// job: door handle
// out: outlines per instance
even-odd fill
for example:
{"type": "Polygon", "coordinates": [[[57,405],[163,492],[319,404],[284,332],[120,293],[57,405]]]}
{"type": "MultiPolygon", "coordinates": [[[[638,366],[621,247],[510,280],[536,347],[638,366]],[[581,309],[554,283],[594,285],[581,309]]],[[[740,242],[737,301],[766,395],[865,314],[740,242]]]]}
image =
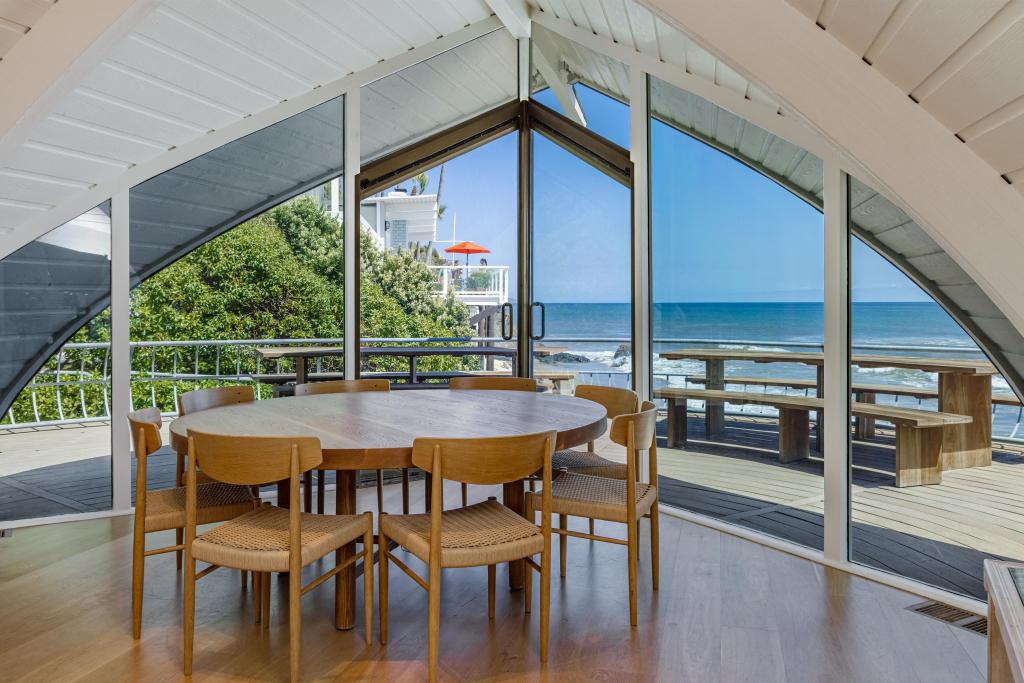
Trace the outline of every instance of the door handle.
{"type": "Polygon", "coordinates": [[[507,302],[501,305],[501,336],[503,340],[510,341],[514,335],[514,310],[511,302],[507,302]]]}
{"type": "MultiPolygon", "coordinates": [[[[541,302],[533,302],[531,305],[531,309],[539,306],[541,314],[540,331],[540,335],[535,335],[531,333],[530,338],[535,341],[538,341],[544,338],[546,334],[546,314],[545,305],[541,302]]],[[[531,328],[532,326],[532,315],[531,317],[531,328]]]]}

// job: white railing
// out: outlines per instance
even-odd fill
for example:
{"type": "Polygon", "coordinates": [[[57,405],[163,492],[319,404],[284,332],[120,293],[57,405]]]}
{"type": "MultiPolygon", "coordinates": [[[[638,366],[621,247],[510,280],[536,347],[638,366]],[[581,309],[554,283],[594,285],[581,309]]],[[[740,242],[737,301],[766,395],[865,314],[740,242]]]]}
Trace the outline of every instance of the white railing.
{"type": "MultiPolygon", "coordinates": [[[[290,360],[261,361],[254,351],[257,346],[320,345],[344,345],[341,338],[311,339],[256,339],[131,342],[131,387],[132,407],[156,406],[171,414],[179,393],[213,382],[252,383],[259,397],[270,392],[252,377],[259,374],[289,372],[293,370],[290,360]]],[[[0,428],[21,426],[32,427],[109,420],[110,392],[109,344],[105,343],[65,344],[46,370],[41,371],[22,391],[21,413],[17,417],[12,407],[0,422],[0,428]],[[30,415],[25,415],[25,403],[30,406],[30,415]]],[[[692,345],[740,345],[806,348],[822,348],[814,342],[789,343],[767,340],[742,340],[655,338],[656,348],[692,345]]],[[[498,337],[427,337],[421,338],[362,338],[362,344],[434,344],[451,343],[508,344],[498,337]]],[[[619,368],[595,369],[591,367],[577,371],[577,382],[628,387],[631,372],[619,368]]],[[[854,349],[865,351],[935,352],[977,354],[978,350],[967,347],[907,346],[898,347],[859,343],[854,349]]],[[[993,405],[993,416],[1000,415],[1004,426],[999,438],[1016,437],[1024,418],[1020,407],[993,405]]],[[[629,337],[551,337],[543,340],[548,343],[587,343],[628,344],[629,337]]],[[[689,372],[653,372],[654,380],[670,384],[688,385],[689,372]]],[[[310,372],[341,372],[340,358],[324,358],[315,360],[310,372]]],[[[896,402],[921,404],[922,399],[896,397],[896,402]]],[[[736,414],[749,414],[749,408],[740,408],[736,414]]],[[[795,390],[771,388],[771,391],[802,392],[795,390]]]]}
{"type": "Polygon", "coordinates": [[[469,305],[484,306],[501,305],[509,301],[509,266],[484,266],[442,265],[428,267],[435,273],[437,294],[442,297],[447,297],[450,292],[460,301],[469,305]]]}

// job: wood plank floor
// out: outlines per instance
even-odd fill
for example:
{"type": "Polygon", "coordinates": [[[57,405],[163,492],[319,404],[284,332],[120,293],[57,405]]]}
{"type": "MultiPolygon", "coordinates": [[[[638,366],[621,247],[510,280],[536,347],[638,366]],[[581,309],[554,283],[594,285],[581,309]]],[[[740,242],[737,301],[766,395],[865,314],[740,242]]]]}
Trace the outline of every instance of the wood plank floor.
{"type": "MultiPolygon", "coordinates": [[[[499,588],[495,622],[487,620],[486,575],[483,569],[446,570],[443,578],[441,667],[443,681],[509,681],[513,680],[755,682],[856,681],[912,683],[979,682],[984,679],[985,639],[906,610],[920,598],[671,517],[662,516],[662,590],[650,590],[646,522],[642,534],[638,629],[628,627],[624,548],[569,539],[567,579],[552,579],[551,660],[542,668],[537,659],[538,614],[523,615],[522,593],[499,588]]],[[[3,679],[9,681],[172,681],[181,679],[181,584],[170,555],[147,561],[143,638],[137,642],[130,638],[129,596],[131,523],[124,517],[25,529],[0,542],[0,631],[3,635],[3,679]]],[[[425,676],[426,594],[392,566],[390,606],[391,643],[365,645],[361,615],[353,632],[334,630],[332,588],[320,588],[303,599],[303,680],[419,681],[425,676]]],[[[275,580],[272,598],[272,627],[265,633],[253,622],[250,599],[239,587],[238,573],[221,569],[199,582],[195,681],[286,680],[289,673],[285,584],[275,580]]],[[[374,509],[373,490],[360,490],[359,509],[374,509]]],[[[398,491],[388,486],[386,509],[398,509],[398,491]]],[[[470,487],[474,499],[493,493],[484,487],[470,487]]],[[[609,524],[603,531],[621,536],[621,529],[609,524]]],[[[169,541],[167,532],[150,544],[169,541]]]]}

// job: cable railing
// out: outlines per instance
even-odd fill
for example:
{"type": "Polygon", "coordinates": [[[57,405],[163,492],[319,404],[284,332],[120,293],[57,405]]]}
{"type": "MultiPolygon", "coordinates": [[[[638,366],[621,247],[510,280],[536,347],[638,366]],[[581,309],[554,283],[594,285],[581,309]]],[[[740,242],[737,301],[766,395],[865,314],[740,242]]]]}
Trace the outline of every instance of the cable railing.
{"type": "MultiPolygon", "coordinates": [[[[294,372],[291,359],[262,360],[255,352],[256,347],[299,345],[344,345],[343,338],[320,338],[300,339],[274,338],[258,339],[147,341],[131,342],[131,408],[158,407],[166,415],[174,414],[180,392],[226,383],[252,383],[258,399],[271,396],[270,386],[257,380],[261,374],[294,372]]],[[[0,428],[62,425],[110,420],[110,343],[68,343],[27,386],[0,422],[0,428]]],[[[768,346],[776,348],[823,349],[821,342],[742,339],[677,338],[654,338],[655,357],[667,346],[768,346]]],[[[499,337],[381,337],[360,339],[363,346],[449,344],[506,345],[510,342],[499,337]]],[[[613,367],[597,369],[591,363],[576,370],[577,382],[628,387],[632,370],[613,367]]],[[[976,348],[961,346],[867,344],[855,344],[854,350],[980,355],[976,348]]],[[[543,343],[630,345],[629,336],[548,336],[543,343]]],[[[1007,426],[1004,438],[1016,438],[1024,418],[1024,408],[993,406],[993,415],[1002,407],[1002,422],[1007,426]]],[[[688,385],[694,373],[671,369],[652,372],[655,383],[688,385]]],[[[343,372],[341,358],[317,358],[309,371],[314,374],[343,372]]],[[[732,415],[770,414],[771,408],[747,406],[729,409],[732,415]]],[[[804,389],[763,386],[764,392],[809,393],[804,389]]],[[[894,396],[893,402],[915,402],[921,406],[927,399],[894,396]]]]}

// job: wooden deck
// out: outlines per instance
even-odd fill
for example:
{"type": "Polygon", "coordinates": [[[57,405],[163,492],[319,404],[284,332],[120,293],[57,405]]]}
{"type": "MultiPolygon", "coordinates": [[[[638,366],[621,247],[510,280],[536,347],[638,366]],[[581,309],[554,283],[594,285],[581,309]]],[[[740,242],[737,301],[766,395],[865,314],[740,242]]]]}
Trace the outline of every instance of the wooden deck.
{"type": "MultiPolygon", "coordinates": [[[[1024,454],[1019,446],[996,444],[992,466],[944,472],[942,484],[898,489],[894,487],[894,439],[883,430],[875,440],[854,443],[852,556],[853,560],[983,600],[982,563],[987,558],[1024,558],[1024,454]]],[[[819,549],[823,542],[823,462],[819,459],[783,465],[776,460],[777,434],[774,422],[750,418],[728,418],[725,438],[705,441],[702,418],[690,418],[687,449],[660,449],[661,498],[666,503],[819,549]]]]}
{"type": "MultiPolygon", "coordinates": [[[[998,444],[991,467],[944,472],[941,485],[897,489],[893,487],[894,454],[892,437],[882,432],[871,442],[854,443],[852,556],[857,561],[974,597],[983,598],[982,561],[988,558],[1024,559],[1024,449],[998,444]]],[[[785,465],[776,462],[777,435],[774,422],[755,418],[728,418],[725,438],[713,442],[704,440],[703,420],[693,417],[689,426],[690,440],[686,449],[660,449],[661,499],[666,503],[816,548],[822,548],[823,504],[822,462],[817,459],[785,465]]],[[[0,521],[110,509],[109,456],[99,456],[0,476],[0,521]]],[[[172,484],[174,456],[167,448],[151,458],[149,486],[158,489],[172,484]]],[[[82,440],[73,430],[54,430],[36,435],[58,451],[65,438],[69,449],[82,440]]],[[[598,448],[609,457],[622,457],[617,447],[602,443],[598,448]]],[[[0,435],[0,459],[6,456],[3,439],[0,435]]],[[[663,437],[665,422],[658,423],[663,437]]]]}

